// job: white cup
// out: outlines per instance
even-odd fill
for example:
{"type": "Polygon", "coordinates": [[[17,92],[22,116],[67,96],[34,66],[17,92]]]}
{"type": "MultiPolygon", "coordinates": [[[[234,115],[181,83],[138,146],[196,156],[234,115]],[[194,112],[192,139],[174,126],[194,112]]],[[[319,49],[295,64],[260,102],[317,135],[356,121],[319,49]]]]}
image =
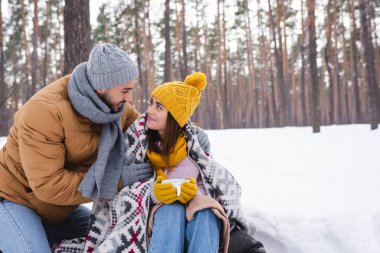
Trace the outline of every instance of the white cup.
{"type": "Polygon", "coordinates": [[[165,179],[167,180],[162,180],[161,183],[170,183],[176,188],[177,192],[177,196],[180,196],[181,192],[181,187],[182,183],[186,182],[190,182],[190,180],[188,179],[165,179]]]}

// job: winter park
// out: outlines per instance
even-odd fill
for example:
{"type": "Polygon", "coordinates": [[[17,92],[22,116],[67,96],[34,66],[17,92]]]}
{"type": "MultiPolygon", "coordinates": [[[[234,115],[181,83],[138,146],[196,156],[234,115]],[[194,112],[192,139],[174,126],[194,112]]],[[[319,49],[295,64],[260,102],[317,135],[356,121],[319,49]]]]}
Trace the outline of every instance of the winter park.
{"type": "Polygon", "coordinates": [[[377,154],[380,149],[380,1],[358,0],[310,0],[226,1],[187,0],[131,1],[88,0],[0,1],[0,253],[49,252],[61,253],[98,252],[143,252],[306,253],[380,253],[380,161],[377,154]]]}
{"type": "MultiPolygon", "coordinates": [[[[318,252],[343,253],[380,252],[379,228],[380,224],[380,205],[377,200],[380,196],[378,179],[380,175],[379,168],[380,164],[376,153],[379,149],[380,137],[378,130],[370,132],[366,125],[336,126],[322,127],[322,134],[315,135],[310,132],[310,128],[258,129],[212,130],[208,132],[212,146],[213,154],[216,159],[227,166],[242,185],[242,202],[249,220],[255,226],[257,238],[263,242],[267,252],[277,253],[294,252],[311,253],[318,252]]],[[[1,146],[6,141],[2,137],[1,146]]]]}

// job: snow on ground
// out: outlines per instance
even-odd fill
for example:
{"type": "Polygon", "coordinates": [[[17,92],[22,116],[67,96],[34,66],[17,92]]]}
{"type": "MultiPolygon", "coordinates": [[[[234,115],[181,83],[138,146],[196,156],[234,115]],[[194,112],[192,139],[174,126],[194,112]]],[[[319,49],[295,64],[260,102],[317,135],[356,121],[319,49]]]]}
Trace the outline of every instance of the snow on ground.
{"type": "Polygon", "coordinates": [[[242,186],[242,201],[250,220],[257,228],[256,238],[262,240],[269,253],[323,253],[380,253],[380,159],[378,155],[380,148],[380,130],[370,131],[368,125],[322,127],[320,134],[312,134],[311,128],[251,129],[208,131],[211,141],[214,158],[231,170],[242,186]]]}
{"type": "Polygon", "coordinates": [[[6,137],[0,137],[0,147],[1,147],[5,144],[6,140],[6,137]]]}
{"type": "MultiPolygon", "coordinates": [[[[262,241],[268,253],[380,253],[380,159],[378,155],[380,148],[380,130],[370,131],[368,125],[351,125],[349,126],[334,126],[322,127],[320,134],[312,134],[310,127],[297,128],[293,127],[265,129],[208,130],[214,158],[231,170],[242,186],[242,201],[256,238],[262,241]]],[[[0,138],[0,146],[4,144],[6,138],[0,138]]]]}

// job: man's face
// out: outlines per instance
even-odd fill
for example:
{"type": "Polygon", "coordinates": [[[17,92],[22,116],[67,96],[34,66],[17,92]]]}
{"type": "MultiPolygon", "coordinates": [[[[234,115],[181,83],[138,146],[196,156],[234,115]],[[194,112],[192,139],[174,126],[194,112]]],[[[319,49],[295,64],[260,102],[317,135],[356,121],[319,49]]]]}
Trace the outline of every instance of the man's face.
{"type": "Polygon", "coordinates": [[[96,90],[97,93],[104,103],[108,105],[108,106],[112,111],[113,112],[118,112],[120,109],[123,103],[127,102],[131,102],[133,100],[133,96],[132,91],[135,85],[135,81],[130,81],[130,82],[123,84],[107,89],[102,89],[96,90]]]}

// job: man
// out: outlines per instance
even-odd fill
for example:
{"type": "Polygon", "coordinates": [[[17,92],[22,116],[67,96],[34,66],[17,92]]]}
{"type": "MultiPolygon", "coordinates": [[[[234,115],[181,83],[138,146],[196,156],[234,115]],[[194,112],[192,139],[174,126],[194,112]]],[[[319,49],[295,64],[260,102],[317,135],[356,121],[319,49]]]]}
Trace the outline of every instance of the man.
{"type": "Polygon", "coordinates": [[[99,44],[91,50],[88,62],[79,64],[72,73],[55,81],[35,94],[14,116],[14,122],[6,143],[0,153],[0,252],[51,252],[49,243],[59,240],[85,236],[90,214],[88,208],[79,205],[100,197],[113,198],[121,187],[152,176],[152,169],[148,163],[127,167],[123,166],[125,152],[123,133],[140,114],[128,103],[133,99],[132,92],[139,74],[136,65],[124,51],[112,44],[99,44]]]}

